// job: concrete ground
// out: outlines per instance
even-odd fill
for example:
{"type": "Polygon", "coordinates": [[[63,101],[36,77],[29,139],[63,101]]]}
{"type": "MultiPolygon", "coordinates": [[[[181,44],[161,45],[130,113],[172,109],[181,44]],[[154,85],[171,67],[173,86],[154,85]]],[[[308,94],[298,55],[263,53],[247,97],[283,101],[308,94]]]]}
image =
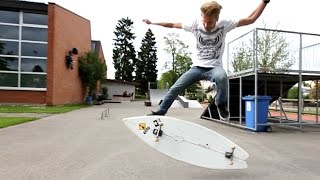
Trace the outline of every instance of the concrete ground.
{"type": "Polygon", "coordinates": [[[194,122],[214,130],[232,140],[246,150],[250,155],[247,162],[249,167],[244,170],[214,170],[193,166],[170,158],[158,152],[147,145],[129,131],[121,120],[126,117],[143,115],[150,112],[150,107],[145,107],[143,101],[137,102],[126,102],[119,104],[107,104],[85,108],[67,113],[45,117],[39,120],[6,128],[0,129],[0,180],[115,180],[120,179],[131,180],[135,179],[144,180],[173,180],[214,179],[267,180],[287,179],[294,180],[315,180],[320,178],[320,128],[311,128],[301,131],[291,130],[274,127],[272,133],[257,133],[198,118],[204,109],[193,109],[171,108],[167,115],[194,122]],[[111,113],[101,121],[101,114],[107,107],[111,113]]]}

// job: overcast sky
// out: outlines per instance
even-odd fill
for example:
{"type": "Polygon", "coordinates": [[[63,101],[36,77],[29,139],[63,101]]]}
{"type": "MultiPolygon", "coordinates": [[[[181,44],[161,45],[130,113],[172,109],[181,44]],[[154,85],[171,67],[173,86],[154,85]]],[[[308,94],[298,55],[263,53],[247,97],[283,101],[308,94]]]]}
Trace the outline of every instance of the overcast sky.
{"type": "MultiPolygon", "coordinates": [[[[182,30],[178,30],[143,24],[142,19],[147,18],[153,21],[184,22],[189,19],[193,19],[201,14],[199,8],[203,2],[207,2],[209,0],[122,0],[112,1],[90,0],[32,0],[35,2],[42,2],[44,3],[53,2],[87,19],[91,22],[92,39],[101,41],[103,46],[104,54],[107,62],[108,70],[108,79],[114,79],[114,71],[112,56],[114,33],[115,27],[119,19],[128,17],[134,22],[132,31],[136,36],[134,43],[137,51],[139,51],[141,41],[145,34],[148,28],[151,28],[156,37],[158,52],[158,70],[163,73],[163,63],[171,57],[164,52],[164,42],[163,37],[172,32],[179,33],[181,39],[193,49],[194,47],[194,40],[192,34],[182,30]]],[[[318,18],[320,14],[318,9],[320,6],[320,0],[305,0],[301,1],[293,0],[271,0],[263,13],[257,21],[253,24],[248,26],[237,28],[229,33],[226,40],[228,42],[245,33],[257,27],[263,28],[265,23],[267,28],[284,30],[320,34],[320,26],[318,18]]],[[[220,18],[237,19],[248,17],[259,4],[262,0],[217,0],[223,7],[220,18]]]]}

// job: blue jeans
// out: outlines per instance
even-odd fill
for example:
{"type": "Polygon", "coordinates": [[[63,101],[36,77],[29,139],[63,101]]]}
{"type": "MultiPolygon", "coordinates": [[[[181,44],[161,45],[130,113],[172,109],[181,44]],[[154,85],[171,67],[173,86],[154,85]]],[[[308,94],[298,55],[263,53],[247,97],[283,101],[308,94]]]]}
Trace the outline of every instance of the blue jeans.
{"type": "Polygon", "coordinates": [[[228,94],[227,87],[228,89],[227,79],[227,75],[225,71],[222,67],[207,68],[195,66],[191,68],[180,77],[169,90],[161,104],[157,112],[157,113],[165,115],[170,107],[177,96],[187,88],[193,84],[201,80],[205,80],[213,82],[215,82],[216,86],[216,89],[217,93],[215,97],[215,103],[218,105],[226,105],[227,103],[228,94]]]}

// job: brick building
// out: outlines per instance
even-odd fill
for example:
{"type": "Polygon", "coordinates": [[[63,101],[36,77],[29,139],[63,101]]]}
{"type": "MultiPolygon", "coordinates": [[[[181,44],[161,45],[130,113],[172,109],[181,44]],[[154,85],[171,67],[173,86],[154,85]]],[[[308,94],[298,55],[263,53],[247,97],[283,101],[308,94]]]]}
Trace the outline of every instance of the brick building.
{"type": "Polygon", "coordinates": [[[78,63],[77,59],[78,55],[72,53],[72,59],[74,60],[73,69],[67,68],[66,61],[66,57],[70,51],[75,50],[80,54],[91,50],[97,51],[102,60],[105,61],[100,41],[91,41],[91,32],[90,21],[54,3],[47,4],[23,1],[1,0],[0,5],[0,103],[28,103],[52,105],[75,103],[79,103],[85,100],[86,91],[82,83],[78,73],[78,63]]]}

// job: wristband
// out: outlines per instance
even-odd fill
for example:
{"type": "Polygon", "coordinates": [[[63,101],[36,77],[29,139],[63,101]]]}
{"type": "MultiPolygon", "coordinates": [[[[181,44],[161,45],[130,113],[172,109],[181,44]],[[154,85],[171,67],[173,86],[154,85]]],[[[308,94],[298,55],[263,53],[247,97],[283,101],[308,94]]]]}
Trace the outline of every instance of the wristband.
{"type": "Polygon", "coordinates": [[[271,1],[269,0],[263,0],[264,3],[267,4],[271,1]]]}

